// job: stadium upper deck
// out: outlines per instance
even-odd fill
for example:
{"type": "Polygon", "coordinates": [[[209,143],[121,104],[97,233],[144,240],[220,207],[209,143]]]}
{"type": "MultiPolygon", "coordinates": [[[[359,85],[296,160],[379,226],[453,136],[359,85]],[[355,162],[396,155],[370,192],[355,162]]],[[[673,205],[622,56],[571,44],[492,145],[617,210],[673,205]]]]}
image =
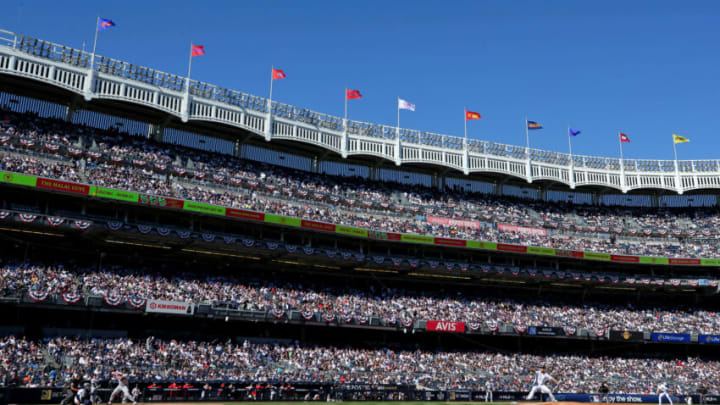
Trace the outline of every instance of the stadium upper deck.
{"type": "Polygon", "coordinates": [[[263,137],[268,141],[297,141],[340,154],[343,158],[353,155],[371,156],[394,162],[397,166],[404,165],[438,166],[457,170],[467,175],[471,173],[487,173],[518,178],[530,183],[537,181],[564,184],[573,189],[580,186],[593,186],[625,192],[643,189],[661,189],[681,194],[693,190],[720,188],[720,160],[686,161],[621,159],[572,155],[412,130],[355,121],[350,121],[273,101],[270,106],[267,99],[108,58],[97,56],[90,67],[90,53],[0,30],[0,73],[17,78],[31,79],[83,96],[87,100],[121,101],[156,110],[185,122],[193,121],[219,124],[263,137]]]}

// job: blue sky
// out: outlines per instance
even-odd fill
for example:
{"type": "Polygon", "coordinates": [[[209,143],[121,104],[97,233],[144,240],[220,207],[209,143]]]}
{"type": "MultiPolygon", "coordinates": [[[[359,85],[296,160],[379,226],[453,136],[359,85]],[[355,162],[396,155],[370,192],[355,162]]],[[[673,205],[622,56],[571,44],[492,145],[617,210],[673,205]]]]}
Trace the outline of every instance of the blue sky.
{"type": "Polygon", "coordinates": [[[192,78],[262,96],[268,96],[270,65],[283,69],[289,78],[275,83],[274,99],[321,112],[342,116],[344,87],[362,90],[363,99],[350,101],[350,119],[396,125],[396,97],[416,103],[417,112],[402,112],[402,127],[463,136],[463,107],[482,113],[483,119],[468,124],[470,138],[525,145],[524,116],[541,123],[545,129],[531,132],[531,147],[567,152],[567,124],[583,131],[572,143],[575,154],[618,156],[617,130],[627,133],[633,142],[624,148],[626,158],[673,159],[671,132],[691,138],[691,143],[678,145],[679,159],[720,158],[717,136],[720,132],[720,23],[720,2],[714,1],[390,1],[216,1],[198,2],[166,1],[123,2],[6,0],[0,28],[79,48],[91,48],[97,14],[115,20],[117,27],[100,33],[98,54],[185,76],[190,41],[206,46],[206,55],[194,59],[192,78]]]}

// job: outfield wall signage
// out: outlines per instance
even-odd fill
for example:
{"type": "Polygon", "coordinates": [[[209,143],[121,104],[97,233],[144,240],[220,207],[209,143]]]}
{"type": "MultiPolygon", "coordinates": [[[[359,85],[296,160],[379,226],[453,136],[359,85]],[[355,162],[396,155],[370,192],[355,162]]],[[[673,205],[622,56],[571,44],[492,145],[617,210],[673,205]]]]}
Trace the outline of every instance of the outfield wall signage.
{"type": "Polygon", "coordinates": [[[651,340],[661,342],[691,342],[691,334],[671,333],[652,333],[651,340]]]}
{"type": "Polygon", "coordinates": [[[147,300],[145,311],[148,313],[159,313],[181,315],[192,315],[194,312],[194,307],[191,303],[179,301],[159,300],[147,300]]]}
{"type": "Polygon", "coordinates": [[[644,332],[621,330],[610,330],[609,335],[609,340],[628,341],[644,341],[644,332]]]}
{"type": "Polygon", "coordinates": [[[550,327],[536,326],[528,327],[527,334],[534,336],[565,336],[565,332],[563,328],[559,327],[550,327]]]}
{"type": "Polygon", "coordinates": [[[702,335],[698,335],[698,342],[701,344],[720,344],[720,335],[710,335],[700,334],[702,335]]]}
{"type": "Polygon", "coordinates": [[[426,322],[426,331],[449,332],[455,332],[460,333],[465,332],[465,322],[451,322],[432,320],[426,322]]]}

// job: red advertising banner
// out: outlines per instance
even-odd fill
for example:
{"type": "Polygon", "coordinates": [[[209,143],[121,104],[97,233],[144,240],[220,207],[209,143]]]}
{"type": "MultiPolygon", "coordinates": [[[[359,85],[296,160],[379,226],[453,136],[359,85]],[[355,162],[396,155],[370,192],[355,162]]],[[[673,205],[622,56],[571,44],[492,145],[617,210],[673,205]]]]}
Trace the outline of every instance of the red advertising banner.
{"type": "Polygon", "coordinates": [[[305,220],[301,220],[301,227],[306,228],[323,231],[334,232],[335,230],[335,225],[327,223],[305,220]]]}
{"type": "Polygon", "coordinates": [[[449,226],[457,226],[469,228],[476,229],[480,228],[480,223],[477,221],[465,220],[461,220],[443,217],[427,216],[426,220],[428,223],[449,226]]]}
{"type": "Polygon", "coordinates": [[[260,221],[264,221],[265,217],[264,213],[257,212],[238,209],[230,208],[226,208],[226,216],[244,219],[260,221]]]}
{"type": "Polygon", "coordinates": [[[527,251],[527,246],[518,245],[502,244],[498,243],[497,246],[497,250],[499,251],[503,251],[521,253],[526,253],[527,251]]]}
{"type": "Polygon", "coordinates": [[[701,265],[701,259],[679,258],[670,258],[669,260],[669,264],[674,265],[701,265]]]}
{"type": "Polygon", "coordinates": [[[399,233],[386,233],[387,238],[385,239],[390,240],[394,240],[398,241],[402,240],[402,235],[399,233]]]}
{"type": "Polygon", "coordinates": [[[68,192],[72,193],[88,195],[89,193],[90,186],[86,185],[45,178],[37,178],[37,187],[60,191],[68,192]]]}
{"type": "Polygon", "coordinates": [[[455,239],[445,238],[435,237],[434,240],[434,244],[441,245],[449,246],[462,247],[466,247],[467,245],[467,241],[465,240],[455,239]]]}
{"type": "Polygon", "coordinates": [[[426,322],[426,331],[451,332],[461,333],[465,331],[465,322],[450,322],[430,320],[426,322]]]}
{"type": "Polygon", "coordinates": [[[499,231],[504,232],[509,232],[525,234],[532,235],[547,236],[547,231],[542,228],[538,228],[521,226],[502,224],[498,224],[497,227],[499,231]]]}
{"type": "Polygon", "coordinates": [[[637,256],[615,255],[611,255],[611,261],[629,263],[638,263],[639,261],[639,257],[637,256]]]}

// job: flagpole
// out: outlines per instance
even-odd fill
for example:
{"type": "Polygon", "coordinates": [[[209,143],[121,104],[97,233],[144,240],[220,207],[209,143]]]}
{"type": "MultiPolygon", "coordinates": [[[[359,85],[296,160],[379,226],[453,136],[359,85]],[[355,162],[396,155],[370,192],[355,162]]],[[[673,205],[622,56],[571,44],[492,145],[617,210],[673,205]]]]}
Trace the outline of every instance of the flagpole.
{"type": "Polygon", "coordinates": [[[398,138],[400,135],[400,111],[399,98],[398,96],[397,107],[397,132],[398,138]]]}
{"type": "Polygon", "coordinates": [[[526,116],[525,118],[525,123],[526,141],[526,145],[528,158],[529,160],[530,153],[529,149],[530,149],[529,139],[528,120],[526,116]]]}
{"type": "Polygon", "coordinates": [[[193,49],[193,44],[191,40],[190,54],[189,59],[188,70],[187,79],[186,90],[189,94],[190,84],[190,79],[191,73],[192,61],[193,55],[192,57],[193,49]]]}
{"type": "Polygon", "coordinates": [[[467,142],[467,107],[464,107],[464,137],[467,142]]]}
{"type": "Polygon", "coordinates": [[[348,89],[346,86],[344,96],[344,115],[345,125],[347,125],[348,113],[348,89]]]}
{"type": "Polygon", "coordinates": [[[574,164],[572,154],[572,149],[571,134],[570,125],[568,125],[568,131],[569,155],[570,160],[569,163],[569,179],[571,186],[572,190],[573,189],[575,188],[574,169],[573,171],[574,164]]]}
{"type": "Polygon", "coordinates": [[[673,138],[673,144],[674,154],[676,165],[677,166],[678,157],[677,154],[676,143],[674,137],[673,138]]]}
{"type": "Polygon", "coordinates": [[[95,34],[94,41],[93,49],[91,57],[90,65],[90,69],[94,71],[94,62],[96,50],[99,28],[99,21],[100,19],[99,14],[97,17],[95,34]]]}
{"type": "Polygon", "coordinates": [[[268,112],[271,113],[271,107],[273,91],[273,81],[274,83],[273,75],[274,65],[271,65],[271,77],[270,90],[269,99],[268,112]]]}

